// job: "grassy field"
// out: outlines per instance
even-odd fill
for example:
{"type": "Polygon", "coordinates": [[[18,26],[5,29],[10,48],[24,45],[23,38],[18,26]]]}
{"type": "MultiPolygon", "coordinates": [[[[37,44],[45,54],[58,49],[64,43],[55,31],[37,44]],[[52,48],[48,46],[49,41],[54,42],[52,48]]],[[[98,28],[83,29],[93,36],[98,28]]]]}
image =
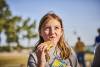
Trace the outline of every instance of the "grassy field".
{"type": "MultiPolygon", "coordinates": [[[[24,53],[20,52],[21,53],[15,52],[11,52],[13,53],[0,53],[0,67],[27,67],[28,53],[24,53]]],[[[87,67],[92,67],[90,66],[93,60],[94,55],[92,54],[87,53],[85,56],[85,60],[87,65],[87,67]]]]}
{"type": "Polygon", "coordinates": [[[14,52],[12,53],[0,53],[0,67],[27,67],[28,54],[24,53],[20,53],[14,52]]]}

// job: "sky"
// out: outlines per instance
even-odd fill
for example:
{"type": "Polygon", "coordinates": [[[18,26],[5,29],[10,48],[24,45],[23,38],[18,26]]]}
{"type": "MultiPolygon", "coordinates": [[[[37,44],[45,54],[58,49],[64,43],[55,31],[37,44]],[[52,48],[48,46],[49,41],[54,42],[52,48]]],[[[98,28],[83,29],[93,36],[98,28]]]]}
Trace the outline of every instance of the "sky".
{"type": "MultiPolygon", "coordinates": [[[[77,42],[77,37],[80,36],[83,42],[87,45],[92,45],[94,44],[94,40],[95,36],[97,36],[98,35],[97,30],[99,27],[100,29],[100,1],[98,0],[6,0],[10,8],[10,11],[11,9],[13,15],[22,16],[20,17],[27,18],[29,17],[34,20],[34,18],[37,22],[36,25],[37,23],[37,28],[38,30],[38,25],[41,18],[41,17],[50,11],[52,11],[62,18],[64,27],[65,38],[71,46],[75,46],[76,40],[77,42]]],[[[20,41],[23,43],[27,43],[27,40],[23,40],[25,41],[20,41]]],[[[36,42],[36,40],[33,41],[36,42]]],[[[32,44],[33,46],[33,43],[32,44]]]]}

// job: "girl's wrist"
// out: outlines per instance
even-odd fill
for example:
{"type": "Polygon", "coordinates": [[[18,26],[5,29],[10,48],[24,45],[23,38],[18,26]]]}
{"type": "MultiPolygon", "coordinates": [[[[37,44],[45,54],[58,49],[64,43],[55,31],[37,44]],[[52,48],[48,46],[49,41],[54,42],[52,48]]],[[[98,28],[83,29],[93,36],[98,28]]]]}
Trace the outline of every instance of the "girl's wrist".
{"type": "Polygon", "coordinates": [[[38,62],[38,63],[37,67],[45,67],[45,63],[41,62],[38,62]]]}
{"type": "Polygon", "coordinates": [[[45,67],[45,65],[43,64],[38,64],[37,67],[45,67]]]}

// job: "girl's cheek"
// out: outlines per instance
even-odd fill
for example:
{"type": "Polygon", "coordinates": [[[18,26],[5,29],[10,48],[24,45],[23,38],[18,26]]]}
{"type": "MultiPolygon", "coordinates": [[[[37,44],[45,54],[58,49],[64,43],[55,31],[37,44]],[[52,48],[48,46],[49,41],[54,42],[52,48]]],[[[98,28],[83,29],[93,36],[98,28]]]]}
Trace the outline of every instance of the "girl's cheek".
{"type": "Polygon", "coordinates": [[[48,35],[49,33],[49,31],[44,31],[45,35],[48,35]]]}

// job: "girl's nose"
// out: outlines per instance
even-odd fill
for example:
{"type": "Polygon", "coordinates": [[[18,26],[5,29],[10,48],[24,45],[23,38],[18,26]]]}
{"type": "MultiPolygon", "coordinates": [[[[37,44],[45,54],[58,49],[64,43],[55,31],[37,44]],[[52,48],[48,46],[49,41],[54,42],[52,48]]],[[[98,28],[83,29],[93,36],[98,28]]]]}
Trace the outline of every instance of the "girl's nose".
{"type": "Polygon", "coordinates": [[[52,34],[54,34],[55,30],[54,27],[51,27],[50,32],[52,34]]]}

